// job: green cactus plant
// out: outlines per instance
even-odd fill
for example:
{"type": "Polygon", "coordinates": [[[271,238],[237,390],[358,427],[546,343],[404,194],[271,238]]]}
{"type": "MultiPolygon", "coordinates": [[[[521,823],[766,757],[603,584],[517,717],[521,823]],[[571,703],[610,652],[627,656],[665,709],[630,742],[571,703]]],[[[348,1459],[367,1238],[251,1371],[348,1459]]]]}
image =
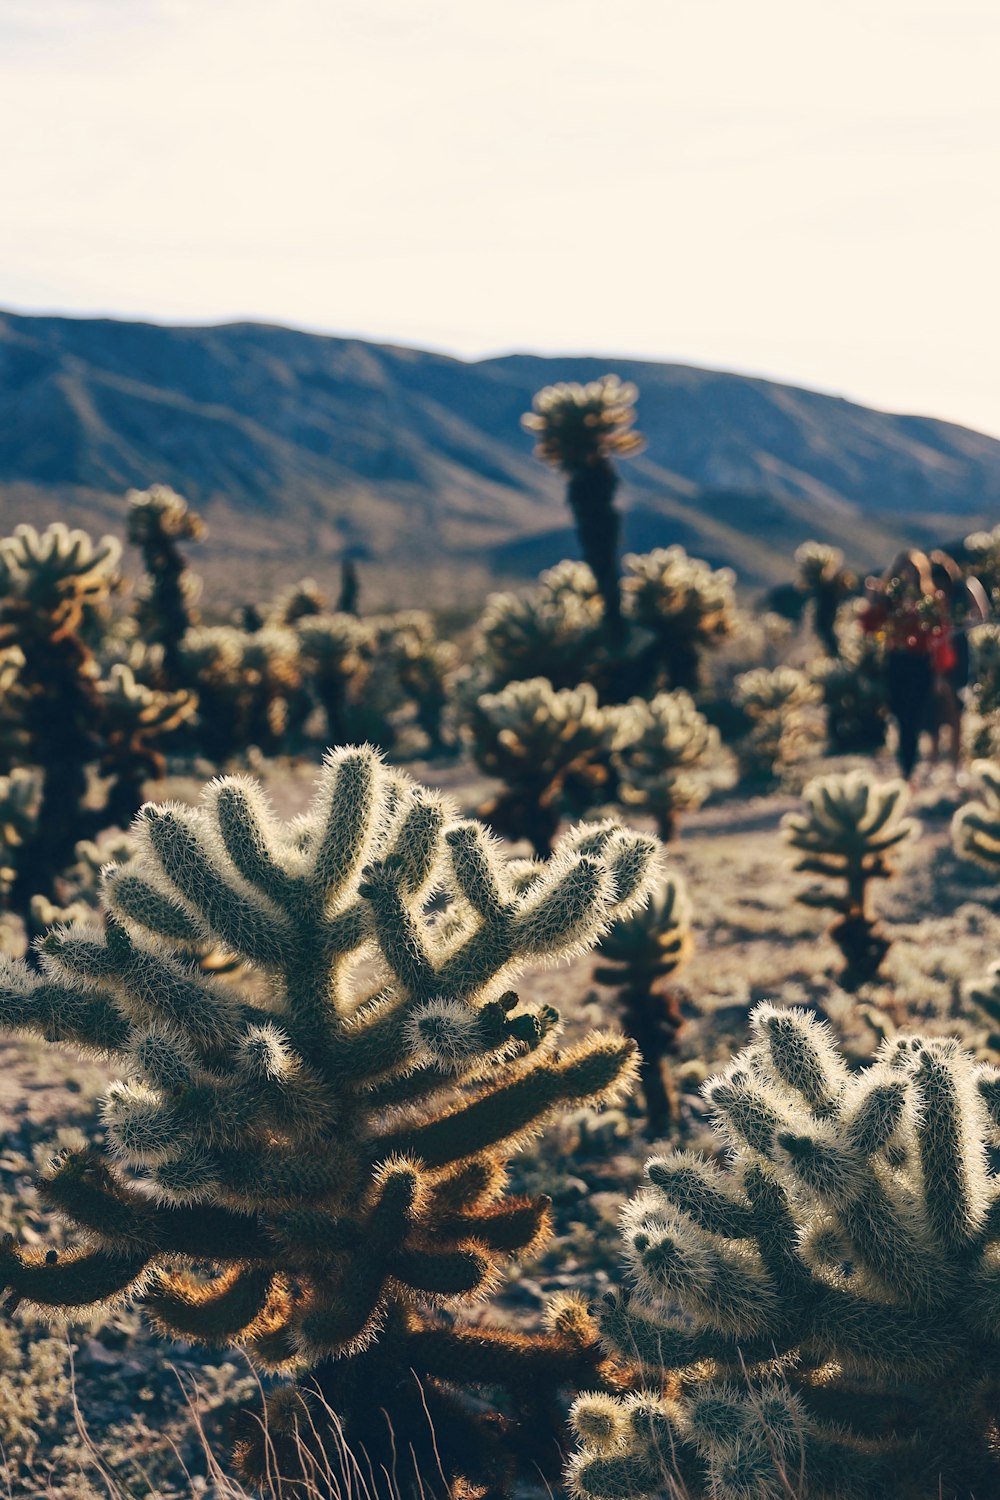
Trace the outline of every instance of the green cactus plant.
{"type": "Polygon", "coordinates": [[[451,680],[458,666],[459,652],[452,642],[438,638],[431,616],[423,611],[409,611],[398,615],[391,643],[393,664],[402,695],[412,701],[417,725],[427,741],[428,752],[435,756],[449,753],[455,748],[445,728],[445,716],[450,694],[451,680]]]}
{"type": "Polygon", "coordinates": [[[642,904],[652,882],[657,842],[607,824],[581,826],[561,840],[550,863],[507,868],[489,834],[362,748],[333,751],[320,774],[312,810],[289,826],[278,824],[254,783],[236,777],[213,782],[200,809],[147,805],[135,825],[142,852],[102,877],[108,929],[56,931],[42,943],[43,976],[9,965],[0,986],[0,1025],[111,1055],[123,1073],[104,1104],[107,1147],[65,1155],[39,1187],[46,1205],[85,1233],[84,1247],[60,1255],[2,1244],[0,1274],[9,1299],[55,1315],[133,1297],[164,1332],[218,1346],[239,1344],[254,1363],[296,1380],[269,1399],[271,1453],[260,1422],[249,1422],[237,1451],[242,1473],[257,1479],[270,1464],[294,1464],[294,1414],[306,1447],[331,1407],[350,1447],[415,1495],[421,1470],[495,1495],[505,1491],[518,1445],[505,1420],[462,1398],[461,1390],[499,1389],[537,1417],[560,1386],[602,1377],[594,1332],[577,1303],[560,1307],[551,1333],[529,1335],[463,1326],[436,1313],[488,1292],[506,1261],[546,1237],[548,1202],[506,1194],[505,1162],[521,1143],[562,1110],[615,1097],[633,1072],[633,1043],[597,1033],[560,1053],[555,1012],[523,1006],[509,983],[525,965],[587,948],[610,921],[642,904]],[[243,994],[195,970],[182,956],[194,938],[216,941],[253,964],[256,982],[243,994]]]}
{"type": "Polygon", "coordinates": [[[613,504],[618,478],[611,460],[636,454],[644,447],[642,436],[633,430],[637,387],[611,374],[583,385],[568,382],[548,386],[535,395],[532,411],[522,418],[523,427],[537,436],[535,455],[568,475],[567,499],[572,510],[583,555],[592,572],[604,605],[605,626],[611,645],[621,644],[625,634],[619,587],[619,518],[613,504]]]}
{"type": "Polygon", "coordinates": [[[593,976],[599,984],[617,989],[623,1029],[635,1041],[639,1056],[639,1078],[648,1128],[655,1137],[664,1134],[678,1121],[679,1103],[668,1059],[677,1051],[677,1035],[684,1023],[678,995],[667,983],[688,960],[693,948],[690,901],[682,877],[672,873],[663,880],[643,906],[626,917],[618,918],[599,939],[596,951],[599,962],[593,976]]]}
{"type": "Polygon", "coordinates": [[[352,708],[367,679],[374,642],[371,628],[352,614],[320,612],[299,618],[297,630],[304,676],[324,713],[329,743],[348,743],[352,738],[352,708]]]}
{"type": "Polygon", "coordinates": [[[545,676],[556,689],[578,686],[602,669],[603,606],[592,572],[585,564],[564,563],[542,573],[535,588],[527,595],[504,593],[491,595],[477,625],[476,655],[490,690],[500,690],[511,682],[545,676]]]}
{"type": "Polygon", "coordinates": [[[615,756],[621,802],[643,810],[655,819],[660,838],[668,842],[676,836],[679,813],[700,807],[709,791],[705,764],[719,753],[719,732],[709,724],[687,692],[658,693],[652,700],[633,699],[626,707],[622,732],[622,744],[615,756]]]}
{"type": "Polygon", "coordinates": [[[821,657],[812,667],[811,675],[821,692],[826,718],[827,744],[833,754],[873,754],[885,744],[888,721],[882,645],[874,635],[864,632],[852,608],[848,605],[838,618],[836,626],[838,652],[821,657]]]}
{"type": "Polygon", "coordinates": [[[634,624],[650,634],[651,644],[645,649],[642,669],[650,682],[665,677],[667,687],[694,692],[700,687],[703,654],[724,642],[733,633],[735,622],[734,572],[729,568],[714,569],[700,559],[690,557],[682,547],[675,545],[645,554],[626,554],[622,587],[625,612],[634,624]]]}
{"type": "Polygon", "coordinates": [[[905,816],[910,794],[902,780],[881,781],[865,770],[816,777],[803,788],[804,813],[790,813],[781,821],[785,840],[801,854],[794,869],[843,884],[842,892],[814,886],[799,894],[798,900],[809,907],[831,909],[839,916],[830,933],[846,960],[838,981],[845,990],[854,991],[877,976],[891,943],[871,910],[870,882],[890,878],[894,873],[890,855],[918,832],[918,824],[905,816]]]}
{"type": "Polygon", "coordinates": [[[15,767],[6,775],[0,777],[0,905],[7,899],[16,878],[19,851],[30,842],[36,828],[41,804],[43,784],[40,774],[31,768],[15,767]]]}
{"type": "Polygon", "coordinates": [[[857,589],[858,579],[844,567],[844,553],[838,548],[810,540],[803,543],[796,549],[795,560],[798,570],[798,587],[811,606],[811,615],[813,629],[825,653],[832,659],[840,655],[840,643],[837,627],[837,616],[841,605],[857,589]]]}
{"type": "Polygon", "coordinates": [[[131,490],[126,497],[128,506],[127,529],[128,541],[140,549],[148,578],[147,594],[140,601],[138,619],[144,640],[162,648],[162,677],[156,686],[174,690],[191,685],[185,676],[181,643],[187,631],[199,623],[195,605],[201,589],[200,579],[189,571],[178,544],[184,541],[200,541],[206,532],[202,519],[190,509],[187,501],[168,486],[156,485],[145,491],[131,490]]]}
{"type": "Polygon", "coordinates": [[[622,715],[599,707],[592,685],[555,691],[545,678],[510,684],[500,692],[480,696],[471,722],[474,757],[481,768],[506,783],[500,793],[481,808],[479,813],[506,837],[529,840],[538,854],[547,855],[564,814],[579,815],[592,805],[612,799],[611,757],[622,732],[622,715]]]}
{"type": "Polygon", "coordinates": [[[629,1203],[622,1222],[631,1285],[607,1298],[598,1317],[609,1349],[638,1368],[643,1389],[625,1400],[602,1394],[579,1399],[572,1418],[581,1443],[569,1475],[573,1492],[590,1500],[631,1500],[678,1491],[698,1500],[867,1500],[963,1500],[997,1493],[1000,1479],[996,1421],[999,1399],[1000,1184],[986,1153],[1000,1121],[1000,1073],[951,1042],[906,1035],[884,1044],[872,1065],[852,1074],[825,1027],[806,1012],[761,1005],[753,1014],[751,1044],[705,1087],[724,1155],[723,1166],[681,1150],[647,1162],[648,1185],[629,1203]]]}
{"type": "Polygon", "coordinates": [[[11,900],[15,910],[26,916],[33,894],[53,895],[55,878],[70,858],[76,840],[90,831],[84,806],[88,788],[87,768],[100,751],[101,702],[97,688],[98,666],[82,631],[87,617],[104,611],[117,582],[120,545],[111,535],[96,543],[85,533],[56,522],[41,534],[25,523],[0,542],[0,650],[18,649],[17,685],[19,718],[25,741],[24,759],[42,774],[41,798],[32,838],[21,850],[11,900]]]}
{"type": "Polygon", "coordinates": [[[744,781],[766,787],[777,785],[789,775],[795,764],[819,745],[820,727],[811,711],[821,698],[820,690],[803,671],[786,666],[757,668],[741,674],[735,679],[733,699],[747,721],[747,731],[734,747],[744,781]]]}

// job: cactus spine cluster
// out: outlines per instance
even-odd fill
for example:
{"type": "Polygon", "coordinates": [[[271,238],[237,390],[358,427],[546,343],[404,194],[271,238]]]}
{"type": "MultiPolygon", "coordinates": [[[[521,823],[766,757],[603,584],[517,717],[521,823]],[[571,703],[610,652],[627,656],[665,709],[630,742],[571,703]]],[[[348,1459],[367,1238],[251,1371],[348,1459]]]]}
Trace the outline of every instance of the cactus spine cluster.
{"type": "MultiPolygon", "coordinates": [[[[434,1315],[491,1289],[504,1262],[546,1236],[548,1203],[507,1194],[504,1163],[517,1146],[560,1110],[614,1097],[634,1068],[629,1040],[597,1033],[560,1053],[555,1011],[524,1006],[509,984],[523,966],[583,949],[648,895],[657,842],[607,824],[584,825],[561,839],[549,863],[506,865],[488,834],[362,748],[331,753],[308,814],[287,827],[276,822],[254,782],[232,777],[211,784],[200,809],[147,805],[136,824],[139,855],[102,875],[107,927],[57,929],[43,942],[43,975],[10,965],[0,987],[0,1025],[111,1054],[122,1072],[106,1099],[107,1152],[70,1152],[42,1184],[44,1201],[85,1235],[85,1247],[59,1256],[3,1244],[0,1277],[12,1299],[52,1313],[134,1297],[163,1331],[215,1345],[240,1344],[259,1365],[295,1375],[311,1423],[323,1420],[308,1393],[318,1391],[343,1423],[347,1440],[390,1468],[393,1430],[415,1441],[417,1467],[498,1494],[516,1446],[498,1418],[479,1416],[454,1387],[505,1388],[512,1404],[544,1402],[563,1382],[579,1385],[601,1361],[587,1317],[576,1304],[562,1306],[552,1333],[530,1336],[461,1327],[434,1315]],[[185,956],[194,942],[214,942],[253,964],[256,982],[246,995],[201,973],[185,956]]],[[[243,1473],[258,1478],[269,1462],[258,1423],[238,1450],[243,1473]]],[[[274,1397],[272,1438],[288,1408],[287,1391],[274,1397]]]]}
{"type": "Polygon", "coordinates": [[[684,1493],[696,1500],[916,1500],[916,1496],[961,1500],[997,1493],[1000,1477],[996,1426],[1000,1388],[1000,1185],[986,1153],[1000,1118],[1000,1074],[951,1042],[904,1036],[884,1044],[873,1065],[851,1074],[824,1028],[806,1012],[763,1005],[753,1015],[751,1045],[705,1087],[725,1155],[722,1167],[686,1151],[653,1158],[646,1166],[648,1184],[629,1204],[622,1221],[631,1285],[607,1298],[598,1318],[609,1349],[640,1367],[641,1393],[622,1400],[604,1394],[578,1401],[573,1420],[581,1445],[569,1475],[576,1494],[598,1500],[684,1493]]]}
{"type": "Polygon", "coordinates": [[[800,670],[786,666],[755,668],[736,677],[734,697],[748,724],[747,731],[736,747],[743,779],[766,786],[778,784],[794,765],[818,742],[818,728],[810,712],[821,696],[818,687],[800,670]]]}
{"type": "Polygon", "coordinates": [[[634,429],[637,388],[611,374],[586,384],[562,383],[546,387],[534,397],[533,410],[522,418],[523,427],[537,436],[536,456],[565,472],[568,477],[568,502],[573,513],[584,558],[592,572],[604,605],[606,629],[612,645],[623,641],[624,631],[619,586],[619,518],[613,503],[619,479],[610,459],[634,455],[643,448],[643,439],[634,429]]]}
{"type": "Polygon", "coordinates": [[[781,823],[786,841],[802,854],[795,865],[795,870],[843,884],[841,892],[814,886],[799,894],[798,900],[809,907],[831,909],[839,916],[830,933],[846,961],[838,982],[852,992],[876,976],[891,944],[871,910],[870,882],[890,878],[894,872],[889,854],[914,836],[918,824],[905,816],[909,791],[901,780],[881,781],[863,770],[814,778],[803,790],[804,814],[788,814],[781,823]]]}
{"type": "Polygon", "coordinates": [[[644,905],[627,917],[618,918],[598,942],[595,981],[617,990],[623,1028],[636,1043],[639,1054],[639,1079],[649,1131],[654,1136],[663,1135],[678,1119],[678,1102],[668,1059],[676,1051],[677,1035],[684,1022],[678,995],[667,983],[687,961],[693,949],[690,902],[681,876],[669,874],[644,905]]]}

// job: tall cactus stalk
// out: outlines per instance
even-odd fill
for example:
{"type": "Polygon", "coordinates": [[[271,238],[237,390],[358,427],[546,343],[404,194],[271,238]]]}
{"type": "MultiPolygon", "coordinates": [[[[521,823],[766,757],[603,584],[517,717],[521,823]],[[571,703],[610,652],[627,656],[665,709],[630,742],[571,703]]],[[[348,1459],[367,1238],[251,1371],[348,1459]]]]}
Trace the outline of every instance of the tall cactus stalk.
{"type": "Polygon", "coordinates": [[[181,643],[186,632],[198,622],[194,606],[201,583],[190,571],[177,543],[183,541],[199,541],[205,534],[204,522],[189,507],[185,499],[167,486],[157,485],[145,491],[132,490],[128,494],[128,540],[140,548],[149,581],[149,595],[141,602],[140,618],[146,640],[161,646],[163,654],[162,686],[175,689],[191,685],[186,679],[181,643]]]}
{"type": "Polygon", "coordinates": [[[619,586],[620,519],[613,503],[619,479],[610,459],[634,455],[642,449],[644,440],[633,430],[637,388],[609,374],[587,384],[562,383],[546,387],[534,397],[533,410],[522,418],[523,427],[537,436],[536,456],[565,472],[568,477],[567,499],[572,511],[585,561],[589,564],[604,602],[607,635],[613,644],[621,644],[625,633],[619,586]]]}
{"type": "MultiPolygon", "coordinates": [[[[363,747],[329,756],[308,815],[281,826],[253,782],[233,777],[212,783],[200,809],[147,805],[136,824],[140,855],[102,876],[108,927],[55,930],[43,943],[44,976],[8,966],[0,983],[0,1025],[111,1054],[122,1073],[105,1100],[106,1148],[67,1154],[40,1187],[45,1203],[85,1234],[85,1247],[62,1254],[3,1245],[0,1278],[11,1299],[55,1315],[132,1297],[166,1334],[216,1346],[239,1345],[257,1366],[281,1372],[295,1383],[269,1398],[269,1428],[280,1464],[297,1473],[293,1412],[307,1450],[331,1406],[349,1444],[417,1495],[421,1475],[442,1473],[457,1493],[503,1494],[532,1430],[509,1425],[519,1410],[547,1410],[559,1388],[604,1379],[595,1333],[582,1307],[563,1305],[552,1332],[530,1335],[468,1327],[448,1316],[495,1286],[505,1263],[549,1234],[548,1200],[508,1194],[504,1167],[511,1154],[560,1110],[615,1097],[634,1071],[632,1042],[599,1033],[559,1052],[555,1011],[523,1005],[509,983],[525,965],[586,949],[613,919],[641,905],[650,887],[657,842],[607,824],[582,826],[560,841],[550,863],[507,866],[483,826],[463,820],[363,747]],[[203,974],[183,956],[195,941],[211,941],[252,964],[256,982],[246,995],[203,974]],[[505,1416],[487,1412],[468,1392],[507,1391],[505,1416]]],[[[241,1473],[256,1482],[271,1461],[260,1422],[249,1422],[237,1452],[241,1473]]]]}

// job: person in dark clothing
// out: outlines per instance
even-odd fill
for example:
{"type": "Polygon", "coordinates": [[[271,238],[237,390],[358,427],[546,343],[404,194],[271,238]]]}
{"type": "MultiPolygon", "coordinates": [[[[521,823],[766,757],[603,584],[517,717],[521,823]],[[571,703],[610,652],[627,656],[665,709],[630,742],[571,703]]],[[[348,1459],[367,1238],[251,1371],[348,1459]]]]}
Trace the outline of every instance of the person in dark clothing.
{"type": "Polygon", "coordinates": [[[949,628],[943,599],[935,589],[929,559],[922,551],[913,548],[899,555],[880,579],[866,579],[868,606],[861,618],[862,628],[884,640],[887,707],[897,724],[897,762],[904,777],[911,785],[919,751],[919,735],[930,714],[935,681],[935,662],[948,646],[949,628]]]}

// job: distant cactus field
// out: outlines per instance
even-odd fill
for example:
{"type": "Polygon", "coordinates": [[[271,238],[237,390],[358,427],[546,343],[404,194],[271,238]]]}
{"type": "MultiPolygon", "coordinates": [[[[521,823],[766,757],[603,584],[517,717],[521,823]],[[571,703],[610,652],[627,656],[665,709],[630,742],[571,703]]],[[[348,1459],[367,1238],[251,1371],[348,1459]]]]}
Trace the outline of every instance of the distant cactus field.
{"type": "Polygon", "coordinates": [[[779,564],[692,553],[664,509],[650,546],[632,546],[623,496],[660,437],[645,430],[641,391],[629,372],[547,385],[505,415],[531,432],[574,544],[562,559],[464,598],[393,598],[378,560],[347,545],[266,590],[217,589],[198,560],[219,543],[211,507],[160,481],[126,491],[106,529],[73,525],[73,509],[13,525],[0,539],[0,1278],[0,1474],[11,1496],[164,1500],[431,1500],[984,1500],[1000,1492],[1000,684],[1000,528],[961,533],[938,566],[875,527],[849,554],[830,534],[789,538],[779,564]]]}

